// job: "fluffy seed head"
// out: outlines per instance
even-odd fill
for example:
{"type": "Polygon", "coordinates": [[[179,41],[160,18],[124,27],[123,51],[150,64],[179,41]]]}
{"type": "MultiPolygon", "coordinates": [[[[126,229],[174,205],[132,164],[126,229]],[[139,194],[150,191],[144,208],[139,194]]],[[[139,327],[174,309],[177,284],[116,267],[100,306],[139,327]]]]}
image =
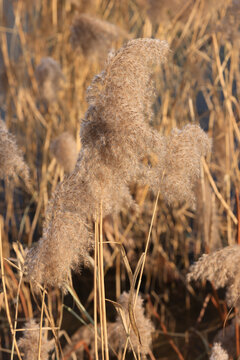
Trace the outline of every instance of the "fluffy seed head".
{"type": "Polygon", "coordinates": [[[128,42],[126,46],[119,50],[109,61],[104,72],[95,78],[88,90],[88,95],[87,99],[90,105],[85,117],[85,120],[81,129],[81,138],[83,146],[88,149],[92,153],[96,149],[103,164],[111,169],[121,172],[124,177],[126,183],[133,181],[145,170],[142,164],[142,159],[146,154],[162,147],[163,138],[149,126],[148,122],[151,117],[150,105],[152,102],[153,88],[150,79],[153,64],[159,64],[165,61],[165,58],[169,50],[168,44],[164,41],[149,39],[136,39],[128,42]]]}
{"type": "Polygon", "coordinates": [[[72,172],[76,164],[78,154],[77,150],[77,146],[75,140],[71,134],[67,132],[62,133],[62,134],[52,141],[50,148],[50,149],[60,165],[64,168],[65,172],[69,173],[72,172]]]}
{"type": "Polygon", "coordinates": [[[95,17],[91,16],[87,14],[82,14],[75,18],[71,27],[71,36],[70,40],[72,44],[73,48],[77,48],[81,50],[84,56],[91,58],[93,58],[96,56],[102,57],[106,57],[107,53],[111,49],[113,42],[122,37],[126,37],[125,32],[116,26],[106,21],[101,20],[95,17]]]}
{"type": "Polygon", "coordinates": [[[237,357],[236,356],[236,321],[234,320],[232,320],[231,324],[227,326],[222,329],[220,329],[216,335],[213,340],[213,343],[220,343],[222,347],[228,354],[230,356],[233,358],[237,357]]]}
{"type": "Polygon", "coordinates": [[[117,52],[109,57],[105,70],[99,75],[95,77],[88,90],[87,99],[89,107],[81,126],[81,136],[82,146],[75,169],[58,187],[48,208],[42,239],[36,248],[29,252],[26,261],[26,270],[30,278],[41,283],[63,287],[69,276],[69,272],[85,261],[88,256],[88,252],[91,247],[91,238],[86,224],[89,218],[94,220],[99,214],[101,203],[103,216],[119,212],[123,205],[127,207],[135,205],[129,190],[129,184],[146,177],[146,182],[150,181],[151,186],[161,186],[164,194],[169,201],[177,199],[182,200],[193,197],[191,184],[199,174],[200,157],[205,154],[210,142],[198,126],[187,127],[181,131],[176,130],[168,140],[162,136],[148,124],[151,114],[151,107],[153,92],[153,88],[150,76],[152,72],[152,66],[163,63],[169,50],[167,42],[151,39],[136,39],[129,42],[117,52]],[[158,155],[158,164],[155,171],[142,163],[143,157],[153,152],[158,155]],[[157,179],[156,183],[150,179],[154,171],[157,179]],[[169,186],[170,182],[173,189],[173,193],[169,186]]]}
{"type": "Polygon", "coordinates": [[[182,130],[174,129],[167,140],[166,149],[165,168],[164,166],[163,176],[160,181],[160,187],[161,191],[168,202],[172,203],[175,201],[188,201],[191,206],[194,206],[195,202],[195,195],[193,190],[197,180],[200,176],[201,157],[206,155],[211,150],[211,141],[200,127],[196,125],[187,125],[182,130]]]}
{"type": "MultiPolygon", "coordinates": [[[[91,236],[86,225],[89,218],[95,219],[99,215],[100,203],[102,207],[102,216],[119,212],[123,205],[127,207],[135,205],[129,190],[129,184],[142,178],[149,177],[150,168],[142,163],[143,157],[153,151],[158,154],[158,186],[164,170],[168,175],[175,192],[183,193],[180,185],[176,186],[171,175],[171,170],[176,172],[183,187],[187,174],[189,182],[194,180],[194,176],[198,174],[200,156],[204,154],[205,148],[207,143],[206,136],[198,127],[187,127],[182,131],[176,131],[168,142],[155,130],[149,126],[148,122],[151,117],[151,107],[153,88],[150,77],[152,70],[152,65],[163,63],[169,50],[167,42],[150,39],[137,39],[128,42],[126,46],[110,56],[105,70],[94,79],[88,91],[87,98],[89,106],[81,127],[81,135],[82,147],[74,170],[58,187],[48,208],[42,239],[37,247],[27,254],[26,265],[28,276],[41,283],[63,287],[69,276],[70,269],[74,269],[86,259],[91,245],[91,236]],[[178,163],[182,163],[190,168],[183,173],[178,163]],[[191,150],[192,157],[186,154],[191,150]],[[167,158],[170,152],[171,161],[167,158]]],[[[165,193],[171,194],[164,177],[165,193]]]]}
{"type": "Polygon", "coordinates": [[[232,246],[228,246],[220,250],[208,255],[204,254],[195,264],[191,266],[190,271],[188,275],[188,280],[208,280],[214,283],[217,289],[218,288],[227,286],[226,299],[229,306],[240,306],[240,300],[239,296],[240,290],[240,272],[239,268],[240,254],[240,245],[233,245],[232,246]]]}
{"type": "MultiPolygon", "coordinates": [[[[38,360],[39,335],[39,326],[35,321],[33,318],[32,320],[31,320],[25,324],[25,329],[23,337],[19,339],[18,344],[19,347],[24,354],[24,359],[27,360],[38,360]]],[[[49,341],[43,336],[42,337],[41,342],[41,346],[40,359],[43,360],[47,360],[49,351],[53,348],[53,344],[49,341]]]]}
{"type": "MultiPolygon", "coordinates": [[[[138,296],[134,312],[136,323],[140,337],[141,345],[139,343],[138,339],[134,331],[130,327],[130,339],[133,346],[135,352],[138,353],[138,347],[140,346],[140,350],[141,354],[145,355],[148,353],[151,346],[152,339],[151,338],[151,334],[154,330],[153,325],[149,319],[144,315],[143,300],[140,295],[138,296]]],[[[123,325],[122,319],[118,316],[116,321],[115,326],[113,331],[119,340],[119,344],[120,348],[124,349],[127,337],[126,332],[123,325]]],[[[118,302],[122,307],[126,320],[127,328],[130,324],[128,307],[129,299],[129,293],[124,292],[121,295],[118,302]]],[[[130,344],[128,344],[129,351],[131,348],[130,344]]]]}
{"type": "Polygon", "coordinates": [[[35,71],[35,75],[38,83],[39,89],[40,94],[43,99],[48,102],[56,101],[57,97],[57,94],[61,87],[62,83],[65,79],[60,67],[59,63],[50,57],[45,57],[47,58],[42,58],[40,63],[37,67],[35,71]]]}
{"type": "Polygon", "coordinates": [[[211,355],[210,360],[228,360],[229,358],[229,357],[226,351],[222,348],[220,343],[214,343],[212,350],[212,351],[211,355]]]}
{"type": "Polygon", "coordinates": [[[7,128],[4,122],[0,119],[0,178],[4,178],[13,177],[19,174],[27,183],[29,179],[29,170],[23,158],[22,152],[18,148],[14,136],[8,132],[7,128]]]}
{"type": "Polygon", "coordinates": [[[81,136],[82,146],[75,169],[58,187],[48,208],[42,239],[37,247],[27,255],[26,264],[27,272],[30,277],[41,283],[64,287],[71,269],[76,269],[85,259],[91,246],[91,238],[86,224],[89,218],[95,219],[99,215],[100,203],[102,207],[102,216],[119,212],[123,205],[127,207],[135,205],[129,190],[129,184],[143,178],[149,179],[150,168],[143,163],[142,158],[153,151],[158,155],[158,185],[161,184],[166,197],[176,200],[168,186],[168,181],[172,183],[174,193],[181,197],[186,178],[189,184],[187,196],[191,190],[191,183],[199,173],[200,156],[205,154],[208,143],[206,136],[198,126],[187,127],[181,131],[175,131],[168,142],[155,130],[149,126],[148,122],[151,117],[151,107],[153,88],[150,77],[152,70],[152,66],[164,62],[169,49],[167,42],[151,39],[137,39],[128,42],[126,46],[110,56],[105,70],[94,79],[89,89],[87,98],[89,106],[81,127],[81,136]],[[180,184],[176,185],[172,173],[177,176],[180,184]],[[169,178],[163,177],[163,170],[169,178]],[[184,165],[184,172],[179,164],[184,165]]]}
{"type": "MultiPolygon", "coordinates": [[[[79,200],[75,196],[73,187],[66,187],[66,193],[62,192],[64,185],[64,181],[59,186],[48,206],[43,232],[43,236],[38,243],[29,250],[26,256],[25,264],[25,272],[27,279],[32,281],[36,289],[39,283],[48,286],[57,286],[66,289],[66,285],[69,281],[71,270],[79,270],[81,264],[87,263],[89,251],[92,247],[92,238],[86,223],[87,219],[87,214],[82,213],[82,209],[77,210],[75,204],[79,200]]],[[[83,185],[81,199],[84,203],[84,187],[83,185]]]]}

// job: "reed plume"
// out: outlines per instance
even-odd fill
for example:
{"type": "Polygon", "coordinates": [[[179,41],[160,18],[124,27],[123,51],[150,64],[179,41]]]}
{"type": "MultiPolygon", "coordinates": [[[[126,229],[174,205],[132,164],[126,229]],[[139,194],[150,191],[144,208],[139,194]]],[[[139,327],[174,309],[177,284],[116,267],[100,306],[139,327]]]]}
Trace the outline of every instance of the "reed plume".
{"type": "Polygon", "coordinates": [[[210,355],[210,360],[228,360],[229,358],[229,357],[226,351],[222,348],[220,343],[214,343],[212,350],[211,357],[210,355]]]}
{"type": "MultiPolygon", "coordinates": [[[[19,348],[20,348],[24,355],[24,360],[38,360],[39,337],[39,325],[34,321],[36,320],[32,319],[25,324],[25,329],[23,337],[19,339],[18,344],[19,348]]],[[[41,346],[40,359],[42,360],[46,360],[48,359],[48,355],[51,350],[54,346],[52,342],[47,340],[46,338],[42,336],[41,341],[41,346]]]]}
{"type": "Polygon", "coordinates": [[[25,263],[25,270],[27,278],[32,281],[35,289],[38,289],[38,285],[42,284],[62,287],[65,291],[65,286],[69,281],[71,274],[71,270],[80,270],[80,264],[87,263],[89,251],[92,247],[92,237],[87,224],[88,210],[88,201],[92,200],[87,192],[87,187],[83,185],[80,189],[76,189],[76,186],[71,186],[73,175],[63,181],[58,187],[51,200],[48,206],[44,226],[42,239],[27,252],[25,263]],[[82,206],[79,205],[79,200],[74,192],[78,190],[77,195],[81,195],[82,206]]]}
{"type": "Polygon", "coordinates": [[[236,354],[236,322],[238,319],[235,320],[233,319],[230,325],[227,326],[222,329],[220,329],[216,335],[213,340],[214,343],[220,343],[222,348],[233,358],[235,358],[236,354]]]}
{"type": "MultiPolygon", "coordinates": [[[[139,327],[140,334],[143,338],[142,344],[141,351],[143,355],[147,354],[151,345],[151,333],[153,330],[153,326],[149,319],[146,318],[144,314],[143,301],[139,295],[136,306],[135,313],[138,329],[139,327]]],[[[115,322],[111,322],[107,323],[107,328],[109,349],[112,353],[116,354],[117,351],[124,348],[127,336],[125,331],[120,317],[118,316],[115,322]]],[[[95,358],[94,338],[94,328],[90,323],[89,325],[81,326],[74,334],[71,339],[71,344],[66,346],[64,349],[64,355],[70,354],[72,349],[76,348],[76,345],[81,341],[85,343],[88,347],[90,353],[93,358],[95,358]]],[[[122,306],[129,325],[128,308],[128,304],[129,294],[125,292],[120,296],[119,302],[122,306]]],[[[134,347],[134,351],[137,351],[138,345],[138,341],[132,329],[130,335],[132,343],[134,347]]],[[[83,357],[84,348],[80,348],[75,350],[76,354],[79,359],[82,359],[83,357]]],[[[102,348],[101,340],[102,339],[98,338],[98,351],[101,352],[102,348]]],[[[100,324],[98,324],[98,329],[100,332],[100,324]]],[[[130,345],[128,349],[131,349],[130,345]]]]}
{"type": "Polygon", "coordinates": [[[82,148],[74,171],[58,187],[49,205],[43,232],[43,236],[38,245],[29,251],[26,258],[26,271],[30,279],[36,282],[63,287],[69,277],[70,270],[75,269],[87,258],[87,254],[91,246],[91,235],[87,225],[89,217],[95,220],[99,213],[99,207],[102,202],[102,216],[115,212],[119,212],[123,205],[128,206],[135,205],[127,184],[135,180],[137,172],[143,169],[141,159],[148,149],[158,145],[159,135],[155,132],[145,123],[146,117],[145,111],[146,95],[145,91],[149,89],[150,65],[155,62],[160,63],[164,60],[168,50],[167,42],[148,39],[139,39],[134,41],[130,41],[127,46],[121,49],[110,59],[106,69],[101,75],[94,80],[88,94],[89,107],[81,128],[82,148]]]}
{"type": "Polygon", "coordinates": [[[224,287],[226,286],[227,290],[226,295],[226,299],[229,306],[233,306],[240,307],[240,300],[239,296],[240,288],[240,273],[239,269],[240,253],[240,245],[231,245],[233,246],[228,246],[220,250],[208,255],[204,254],[195,264],[190,267],[190,272],[188,275],[188,280],[208,280],[214,283],[216,288],[224,287]]]}
{"type": "MultiPolygon", "coordinates": [[[[110,58],[105,71],[95,78],[88,90],[87,99],[90,105],[81,128],[81,138],[84,150],[95,155],[96,163],[101,164],[97,169],[102,184],[98,181],[95,190],[99,195],[104,192],[102,197],[104,206],[107,206],[106,213],[112,212],[124,203],[128,207],[134,204],[128,188],[128,184],[138,180],[148,172],[148,166],[143,165],[142,158],[148,153],[156,151],[164,157],[164,138],[148,124],[151,117],[150,105],[152,101],[153,87],[150,80],[151,66],[155,63],[163,62],[168,52],[167,42],[149,39],[138,39],[131,41],[110,58]],[[109,194],[113,200],[108,204],[109,194]]],[[[91,179],[96,175],[91,174],[91,179]]]]}
{"type": "Polygon", "coordinates": [[[196,184],[197,180],[200,176],[201,157],[207,155],[211,148],[211,141],[203,130],[197,125],[187,125],[182,130],[174,129],[171,134],[167,139],[166,150],[167,155],[165,158],[165,167],[163,173],[163,177],[159,173],[160,182],[159,186],[163,195],[168,202],[172,203],[177,200],[181,202],[187,200],[192,207],[195,207],[196,198],[194,188],[196,184]]]}
{"type": "Polygon", "coordinates": [[[78,49],[82,52],[85,57],[91,58],[100,57],[98,58],[106,57],[109,50],[112,48],[113,42],[121,38],[126,38],[126,33],[115,25],[108,22],[87,14],[81,14],[75,18],[72,24],[71,29],[71,34],[70,41],[74,49],[78,49]]]}
{"type": "Polygon", "coordinates": [[[72,135],[67,132],[62,133],[62,134],[52,141],[50,148],[50,149],[60,165],[64,168],[64,171],[68,173],[72,172],[76,164],[78,154],[76,142],[72,135]]]}
{"type": "Polygon", "coordinates": [[[58,92],[61,89],[62,83],[65,79],[61,69],[59,63],[50,57],[45,57],[47,58],[42,58],[40,64],[36,68],[35,73],[36,79],[38,83],[40,95],[46,102],[51,102],[56,101],[58,92]]]}
{"type": "Polygon", "coordinates": [[[56,285],[63,287],[69,276],[70,269],[76,269],[87,256],[91,241],[91,237],[87,224],[89,218],[96,220],[100,213],[100,203],[102,210],[102,216],[119,212],[123,206],[137,208],[129,189],[129,185],[133,182],[142,180],[156,188],[162,186],[167,198],[171,201],[178,195],[181,200],[193,198],[192,185],[199,174],[200,158],[209,146],[209,140],[202,130],[196,126],[189,126],[181,131],[175,131],[168,141],[148,124],[152,114],[151,109],[153,90],[151,79],[152,65],[163,63],[168,52],[168,44],[164,41],[149,39],[137,39],[131,41],[115,54],[110,56],[105,70],[94,79],[86,94],[89,107],[81,126],[81,137],[82,147],[74,171],[58,187],[49,206],[40,245],[45,250],[33,249],[27,256],[26,264],[29,269],[27,274],[36,274],[37,278],[47,284],[56,285]],[[155,169],[143,164],[142,158],[153,151],[158,155],[158,164],[155,169]],[[173,188],[174,197],[168,185],[168,181],[173,188]],[[179,178],[176,185],[174,181],[174,176],[179,178]],[[184,186],[187,181],[188,189],[180,187],[184,186]],[[54,254],[53,259],[49,254],[54,254]]]}
{"type": "Polygon", "coordinates": [[[29,180],[29,169],[24,161],[22,153],[17,146],[15,138],[8,130],[3,120],[0,120],[0,178],[4,179],[5,178],[14,177],[19,174],[27,183],[29,180]]]}
{"type": "MultiPolygon", "coordinates": [[[[144,314],[143,300],[139,294],[137,299],[136,304],[134,311],[135,321],[136,319],[136,325],[140,336],[141,344],[139,342],[138,338],[132,328],[130,328],[130,340],[131,344],[128,343],[128,349],[131,350],[131,345],[132,344],[134,351],[138,354],[138,347],[142,355],[148,354],[151,344],[152,340],[151,335],[154,329],[153,325],[151,322],[144,314]]],[[[115,326],[113,330],[113,334],[119,339],[119,348],[124,349],[127,339],[127,335],[121,318],[118,314],[117,320],[116,318],[115,326]]],[[[129,312],[128,308],[129,300],[129,293],[123,292],[119,298],[118,302],[122,307],[126,321],[127,327],[131,326],[130,325],[129,312]]]]}

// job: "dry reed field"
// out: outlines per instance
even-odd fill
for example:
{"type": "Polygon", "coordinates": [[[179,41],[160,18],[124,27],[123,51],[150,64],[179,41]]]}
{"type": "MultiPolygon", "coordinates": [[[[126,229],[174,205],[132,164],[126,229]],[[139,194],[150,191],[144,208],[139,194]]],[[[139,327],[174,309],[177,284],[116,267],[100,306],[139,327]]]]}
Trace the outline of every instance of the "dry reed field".
{"type": "Polygon", "coordinates": [[[239,167],[240,139],[240,0],[0,0],[0,248],[1,270],[0,301],[0,360],[82,360],[86,359],[215,360],[240,359],[240,171],[239,167]]]}

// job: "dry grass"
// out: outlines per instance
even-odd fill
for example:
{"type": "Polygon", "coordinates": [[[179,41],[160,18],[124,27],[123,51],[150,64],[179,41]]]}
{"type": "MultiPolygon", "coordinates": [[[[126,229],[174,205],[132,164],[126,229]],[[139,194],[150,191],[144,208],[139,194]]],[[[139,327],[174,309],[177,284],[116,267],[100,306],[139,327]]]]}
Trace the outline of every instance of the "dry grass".
{"type": "Polygon", "coordinates": [[[37,0],[33,2],[20,0],[9,3],[3,0],[0,4],[0,104],[2,120],[0,126],[0,161],[1,257],[2,287],[0,291],[1,326],[0,359],[91,359],[201,359],[237,358],[240,354],[239,329],[239,296],[238,261],[240,240],[239,169],[240,116],[239,93],[240,82],[239,1],[198,0],[78,1],[37,0]],[[198,258],[189,277],[201,280],[201,284],[185,281],[190,267],[198,258]],[[143,300],[135,300],[135,291],[140,292],[143,300]],[[226,338],[218,332],[226,326],[226,338]],[[69,292],[64,298],[59,287],[69,292]],[[226,288],[226,296],[219,290],[220,286],[226,288]]]}

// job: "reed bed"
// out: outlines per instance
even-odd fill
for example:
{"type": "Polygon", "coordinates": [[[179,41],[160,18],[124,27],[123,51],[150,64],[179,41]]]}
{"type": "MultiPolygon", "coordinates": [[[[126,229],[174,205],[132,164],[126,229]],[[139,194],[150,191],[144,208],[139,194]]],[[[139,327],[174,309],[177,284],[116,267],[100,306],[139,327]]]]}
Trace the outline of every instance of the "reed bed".
{"type": "Polygon", "coordinates": [[[156,1],[146,0],[115,1],[111,0],[63,0],[9,1],[1,0],[0,7],[0,225],[1,286],[0,291],[0,359],[52,360],[117,359],[187,359],[238,359],[240,354],[239,311],[239,264],[240,226],[239,177],[240,108],[239,99],[240,77],[240,5],[238,0],[221,1],[183,0],[156,1]]]}

